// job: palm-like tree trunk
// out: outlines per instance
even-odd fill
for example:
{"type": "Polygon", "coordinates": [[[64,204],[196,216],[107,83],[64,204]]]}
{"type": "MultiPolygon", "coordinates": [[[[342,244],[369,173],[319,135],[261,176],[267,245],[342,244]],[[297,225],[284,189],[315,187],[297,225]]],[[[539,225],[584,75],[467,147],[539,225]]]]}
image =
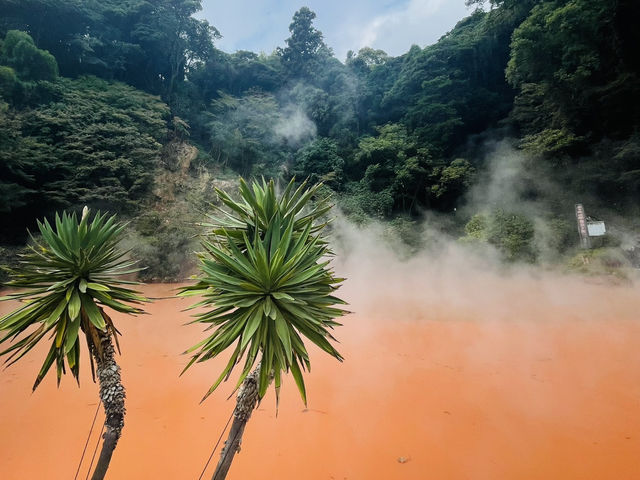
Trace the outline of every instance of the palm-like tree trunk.
{"type": "Polygon", "coordinates": [[[96,363],[96,371],[100,387],[100,396],[105,412],[105,432],[103,436],[103,443],[99,459],[91,480],[102,480],[105,476],[114,450],[120,437],[124,422],[125,408],[124,404],[125,396],[125,391],[121,382],[120,369],[115,360],[115,350],[109,333],[99,331],[99,337],[101,344],[102,356],[98,355],[93,352],[96,363]]]}
{"type": "Polygon", "coordinates": [[[237,396],[237,403],[233,413],[233,422],[225,445],[221,452],[221,457],[211,480],[225,480],[229,469],[236,453],[240,451],[240,447],[244,430],[247,423],[258,401],[258,380],[260,364],[253,372],[246,377],[239,390],[237,396]]]}

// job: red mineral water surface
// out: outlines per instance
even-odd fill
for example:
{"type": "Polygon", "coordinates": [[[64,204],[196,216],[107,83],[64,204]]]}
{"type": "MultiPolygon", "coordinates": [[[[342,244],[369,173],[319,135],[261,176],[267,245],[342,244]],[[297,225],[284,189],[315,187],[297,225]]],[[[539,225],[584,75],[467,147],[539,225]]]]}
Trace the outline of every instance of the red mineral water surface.
{"type": "MultiPolygon", "coordinates": [[[[477,272],[467,277],[436,270],[426,275],[419,265],[407,272],[400,267],[348,263],[342,267],[352,273],[341,292],[353,312],[336,331],[344,364],[311,348],[312,372],[306,376],[309,405],[305,409],[291,376],[284,381],[277,417],[273,392],[269,393],[249,421],[241,449],[231,468],[228,479],[330,480],[515,479],[640,479],[640,298],[636,287],[588,284],[583,279],[545,274],[505,274],[477,272]]],[[[225,364],[222,357],[197,366],[178,377],[188,358],[180,353],[201,338],[202,325],[184,325],[192,299],[164,299],[147,306],[149,314],[135,318],[115,314],[113,318],[122,333],[120,362],[127,393],[127,421],[107,476],[108,480],[197,479],[234,405],[231,380],[200,405],[201,398],[225,364]]],[[[0,479],[73,479],[98,401],[85,350],[79,389],[69,375],[57,389],[54,375],[49,375],[33,395],[30,388],[48,348],[43,344],[15,365],[0,373],[0,479]]],[[[84,479],[103,418],[101,410],[79,478],[84,479]]],[[[164,297],[174,293],[175,285],[144,286],[147,296],[164,297]]],[[[218,456],[217,452],[203,478],[211,478],[218,456]]],[[[16,303],[3,302],[0,312],[5,313],[16,303]]]]}

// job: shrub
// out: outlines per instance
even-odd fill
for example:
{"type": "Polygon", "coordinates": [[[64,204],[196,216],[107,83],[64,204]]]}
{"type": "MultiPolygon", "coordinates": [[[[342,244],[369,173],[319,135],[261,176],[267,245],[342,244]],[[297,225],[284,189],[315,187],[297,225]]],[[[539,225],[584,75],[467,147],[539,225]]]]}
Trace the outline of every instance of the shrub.
{"type": "Polygon", "coordinates": [[[37,48],[33,40],[27,33],[16,30],[11,30],[7,32],[3,45],[3,57],[7,64],[14,68],[21,79],[27,81],[36,81],[40,80],[53,81],[58,77],[58,66],[55,57],[47,51],[37,48]]]}
{"type": "Polygon", "coordinates": [[[466,236],[461,240],[466,243],[478,242],[492,244],[503,255],[504,259],[511,262],[516,261],[534,262],[537,258],[538,253],[534,246],[534,236],[535,232],[533,222],[523,215],[496,210],[488,214],[478,214],[473,216],[465,226],[466,236]]]}

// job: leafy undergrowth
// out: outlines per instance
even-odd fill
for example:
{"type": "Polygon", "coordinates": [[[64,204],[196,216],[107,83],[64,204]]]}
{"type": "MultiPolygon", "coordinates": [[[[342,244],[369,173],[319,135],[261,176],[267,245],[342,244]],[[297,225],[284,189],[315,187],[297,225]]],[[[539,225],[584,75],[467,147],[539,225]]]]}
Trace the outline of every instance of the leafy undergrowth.
{"type": "Polygon", "coordinates": [[[624,251],[618,248],[604,247],[588,250],[584,250],[577,253],[567,261],[566,268],[568,272],[575,273],[585,276],[594,281],[605,283],[618,284],[630,284],[637,276],[637,271],[629,259],[625,256],[624,251]]]}

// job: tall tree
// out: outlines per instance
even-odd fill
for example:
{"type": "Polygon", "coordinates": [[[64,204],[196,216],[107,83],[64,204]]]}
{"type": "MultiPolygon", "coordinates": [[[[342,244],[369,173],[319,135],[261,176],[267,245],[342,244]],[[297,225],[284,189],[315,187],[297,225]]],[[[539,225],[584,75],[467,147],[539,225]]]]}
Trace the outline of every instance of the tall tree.
{"type": "Polygon", "coordinates": [[[319,60],[332,55],[331,49],[324,42],[322,33],[312,25],[316,14],[307,7],[303,7],[294,14],[292,22],[289,27],[291,35],[285,42],[288,45],[283,49],[279,47],[277,51],[280,57],[284,67],[290,77],[308,77],[316,73],[319,60]]]}
{"type": "Polygon", "coordinates": [[[132,29],[131,37],[144,48],[147,63],[156,77],[148,79],[152,90],[163,95],[164,99],[172,103],[178,83],[184,80],[186,72],[196,64],[206,61],[213,51],[212,39],[220,36],[219,32],[205,20],[195,19],[192,15],[201,9],[201,0],[149,0],[142,8],[139,19],[132,29]]]}
{"type": "Polygon", "coordinates": [[[49,52],[37,48],[31,36],[24,32],[15,30],[9,30],[6,35],[0,51],[0,60],[14,69],[21,79],[27,81],[34,81],[41,80],[54,81],[58,75],[58,66],[55,58],[49,52]]]}

